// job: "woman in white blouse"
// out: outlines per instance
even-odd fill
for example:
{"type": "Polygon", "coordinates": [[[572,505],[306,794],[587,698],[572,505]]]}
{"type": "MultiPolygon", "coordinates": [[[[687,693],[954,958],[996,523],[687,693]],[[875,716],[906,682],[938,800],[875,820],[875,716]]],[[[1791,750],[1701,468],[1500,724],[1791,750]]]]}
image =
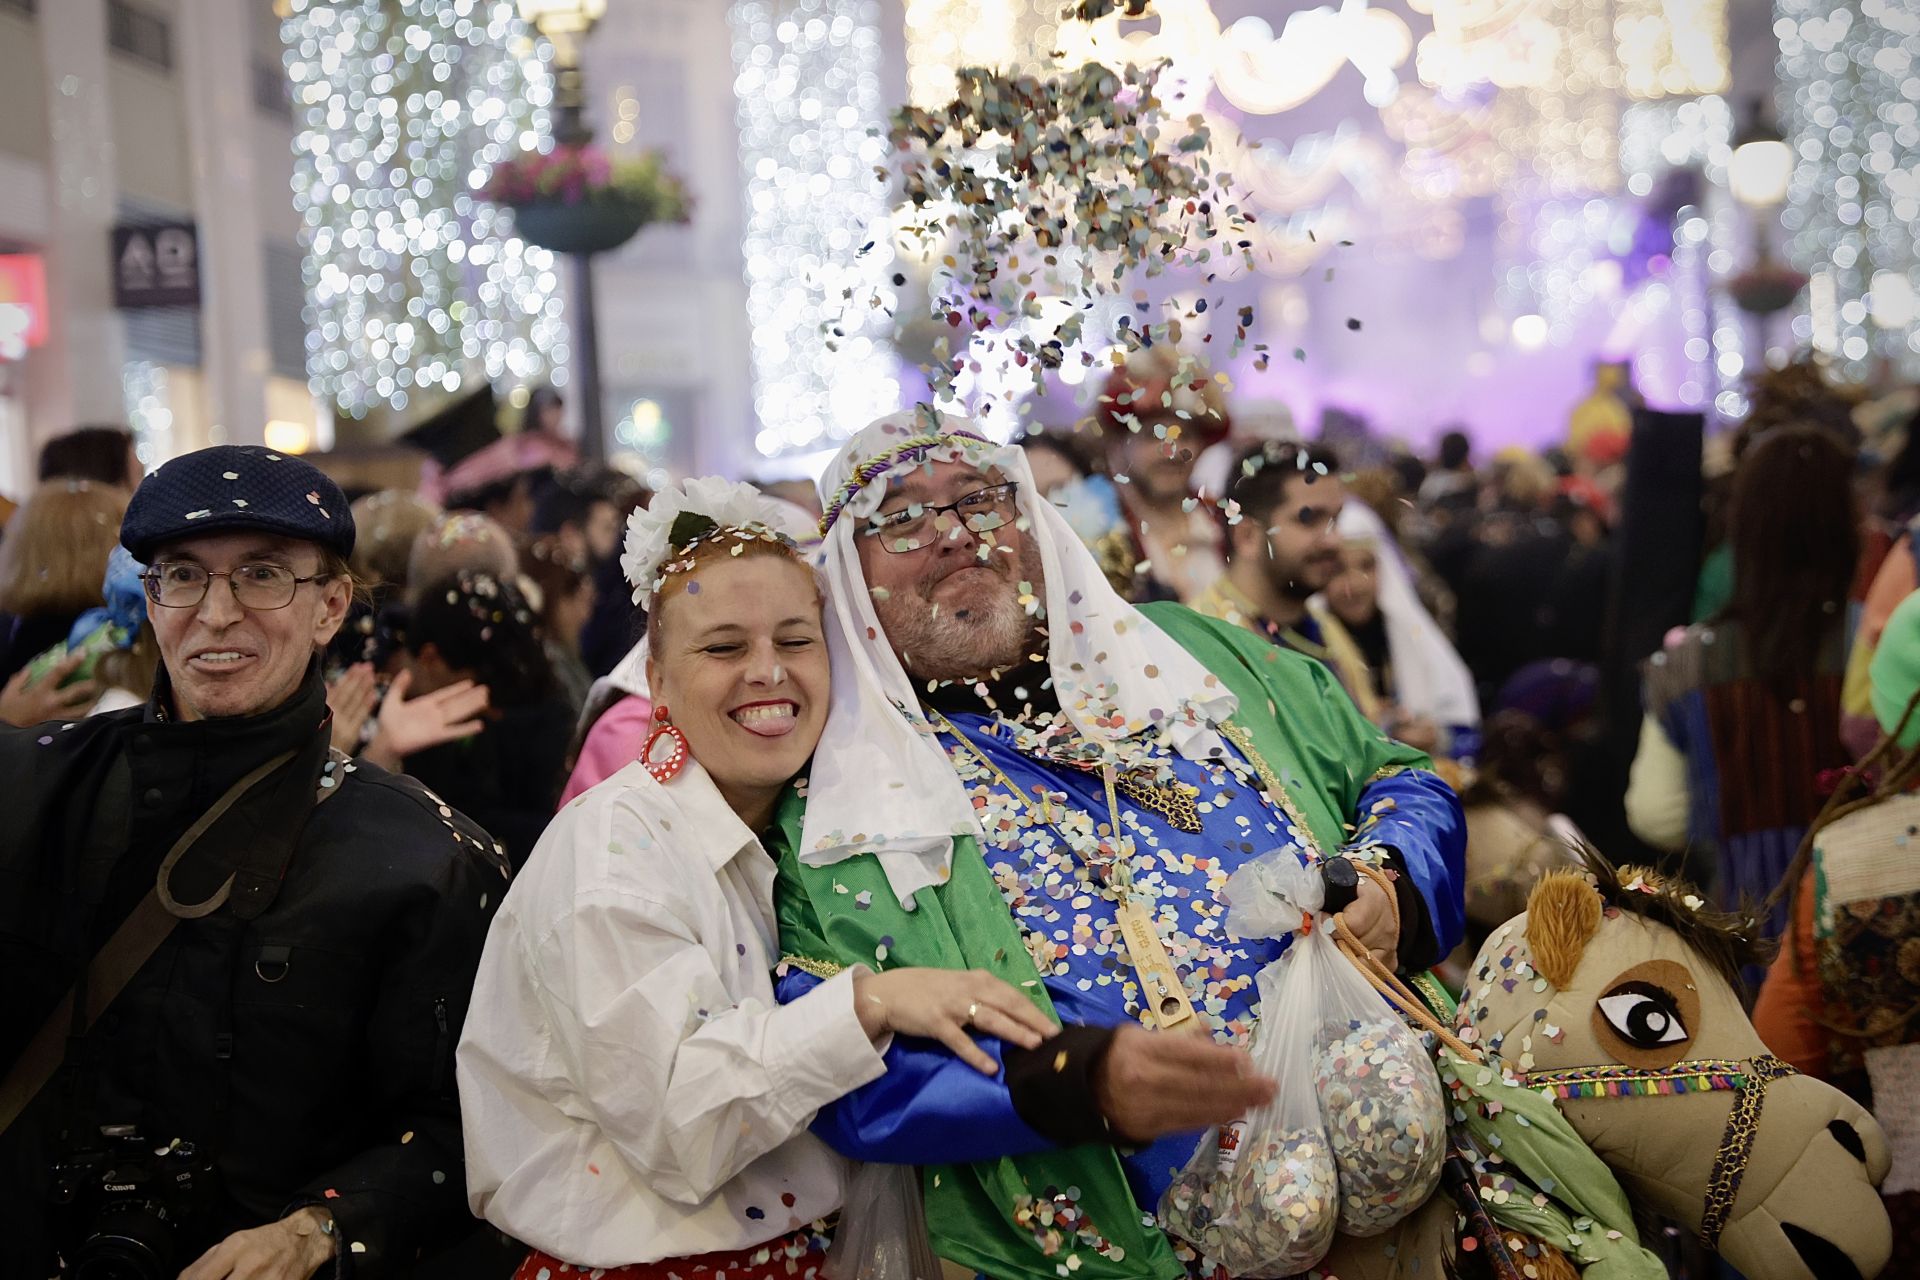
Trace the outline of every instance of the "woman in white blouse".
{"type": "Polygon", "coordinates": [[[818,742],[827,713],[829,674],[815,575],[779,528],[780,512],[747,487],[698,479],[662,493],[630,522],[624,566],[639,598],[648,598],[656,728],[641,758],[573,800],[553,819],[504,901],[491,930],[458,1054],[470,1200],[475,1212],[532,1249],[517,1280],[550,1280],[588,1270],[623,1280],[724,1275],[734,1280],[810,1275],[823,1263],[821,1221],[842,1203],[844,1163],[806,1129],[820,1106],[879,1076],[891,1032],[939,1038],[988,1073],[995,1069],[966,1027],[1032,1047],[1053,1029],[1022,994],[987,974],[935,970],[847,971],[785,1007],[776,1004],[769,972],[778,953],[772,895],[775,866],[756,838],[818,742]]]}

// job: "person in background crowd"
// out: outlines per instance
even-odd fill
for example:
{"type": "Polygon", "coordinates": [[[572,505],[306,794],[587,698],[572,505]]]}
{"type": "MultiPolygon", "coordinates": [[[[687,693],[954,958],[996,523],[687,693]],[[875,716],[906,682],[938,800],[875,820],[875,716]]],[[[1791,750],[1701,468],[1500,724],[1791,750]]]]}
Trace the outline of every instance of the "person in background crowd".
{"type": "Polygon", "coordinates": [[[541,435],[564,441],[565,397],[549,383],[531,389],[522,417],[520,435],[541,435]]]}
{"type": "Polygon", "coordinates": [[[103,604],[102,583],[128,500],[128,490],[91,480],[56,480],[41,483],[16,515],[0,545],[0,682],[9,681],[34,658],[65,641],[79,615],[103,604]]]}
{"type": "Polygon", "coordinates": [[[1561,662],[1540,664],[1514,678],[1519,705],[1501,707],[1486,723],[1472,780],[1461,794],[1468,830],[1465,893],[1467,937],[1453,958],[1460,967],[1470,964],[1487,935],[1525,909],[1528,894],[1542,872],[1573,863],[1574,853],[1555,830],[1552,819],[1563,813],[1578,778],[1577,765],[1585,719],[1594,704],[1599,675],[1591,666],[1561,662]]]}
{"type": "MultiPolygon", "coordinates": [[[[1850,450],[1816,427],[1778,427],[1756,442],[1739,465],[1729,517],[1729,542],[1733,549],[1734,598],[1713,621],[1693,625],[1648,661],[1645,671],[1645,714],[1625,804],[1634,834],[1658,849],[1689,852],[1691,879],[1712,886],[1717,900],[1729,909],[1764,900],[1783,876],[1807,827],[1821,806],[1816,776],[1847,763],[1839,738],[1839,695],[1845,655],[1845,603],[1858,551],[1850,450]]],[[[1770,936],[1780,933],[1785,916],[1776,910],[1767,924],[1770,936]]]]}
{"type": "Polygon", "coordinates": [[[78,616],[64,641],[45,652],[28,665],[27,672],[38,673],[77,653],[83,661],[73,674],[96,682],[100,690],[99,698],[85,712],[90,715],[145,705],[152,691],[160,656],[152,628],[146,624],[145,568],[121,546],[115,544],[109,556],[101,590],[104,603],[78,616]]]}
{"type": "Polygon", "coordinates": [[[1114,476],[1123,518],[1132,536],[1136,583],[1133,599],[1193,601],[1225,571],[1223,540],[1215,514],[1197,497],[1192,484],[1193,467],[1201,451],[1227,436],[1230,426],[1222,388],[1195,359],[1157,346],[1134,354],[1124,366],[1113,371],[1099,396],[1098,419],[1105,440],[1109,475],[1114,476]]]}
{"type": "Polygon", "coordinates": [[[652,729],[652,699],[645,672],[648,646],[644,636],[610,673],[594,681],[574,733],[567,759],[568,778],[557,804],[562,808],[583,792],[611,776],[637,758],[652,729]]]}
{"type": "MultiPolygon", "coordinates": [[[[594,610],[581,632],[580,647],[583,662],[596,678],[605,677],[638,643],[645,630],[645,611],[633,607],[631,588],[626,585],[617,555],[593,566],[595,597],[594,610]]],[[[653,496],[645,487],[631,491],[618,515],[620,528],[626,528],[634,512],[644,509],[653,496]]]]}
{"type": "Polygon", "coordinates": [[[816,523],[821,514],[819,497],[812,481],[802,478],[752,481],[753,487],[767,496],[792,505],[808,513],[816,523]]]}
{"type": "Polygon", "coordinates": [[[1593,384],[1588,394],[1575,405],[1569,416],[1566,443],[1567,454],[1581,465],[1595,468],[1612,464],[1624,455],[1632,430],[1631,405],[1640,399],[1631,382],[1632,367],[1630,361],[1596,361],[1593,367],[1593,384]]]}
{"type": "Polygon", "coordinates": [[[167,1213],[155,1270],[185,1280],[305,1280],[323,1270],[370,1280],[408,1275],[418,1257],[468,1230],[452,1058],[488,923],[504,892],[506,869],[485,833],[410,781],[331,755],[319,655],[347,612],[354,530],[344,494],[308,462],[253,446],[221,446],[174,458],[142,483],[127,510],[120,543],[147,568],[148,617],[163,659],[150,702],[59,728],[0,731],[0,787],[8,813],[0,834],[0,1059],[30,1102],[0,1140],[0,1275],[55,1275],[60,1252],[77,1274],[121,1274],[93,1232],[97,1215],[136,1170],[167,1213]],[[75,1018],[63,1001],[86,968],[104,1015],[75,1018]],[[78,1189],[56,1210],[54,1166],[78,1189]],[[112,973],[131,975],[115,995],[112,973]]]}
{"type": "Polygon", "coordinates": [[[1388,734],[1451,760],[1471,763],[1477,753],[1480,708],[1472,675],[1415,590],[1413,572],[1382,518],[1369,506],[1349,496],[1336,520],[1343,546],[1342,570],[1326,588],[1327,607],[1347,630],[1366,661],[1376,692],[1385,706],[1388,734]]]}
{"type": "Polygon", "coordinates": [[[371,749],[379,759],[398,760],[472,731],[465,722],[484,708],[487,690],[465,683],[410,697],[404,659],[409,608],[405,595],[413,565],[413,550],[423,539],[432,544],[421,560],[423,569],[472,558],[486,564],[504,561],[505,534],[476,515],[446,517],[426,501],[396,490],[368,495],[355,504],[356,521],[363,512],[367,521],[352,558],[357,581],[369,584],[357,593],[347,622],[328,650],[328,703],[333,712],[333,744],[342,753],[356,756],[371,749]],[[361,634],[350,643],[342,638],[357,623],[361,634]],[[450,525],[456,526],[444,542],[434,537],[450,525]],[[379,576],[364,580],[361,572],[379,576]]]}
{"type": "Polygon", "coordinates": [[[564,808],[512,889],[490,938],[459,1060],[474,1210],[532,1247],[519,1280],[548,1280],[572,1272],[622,1280],[712,1276],[759,1280],[818,1274],[825,1242],[820,1219],[841,1206],[846,1168],[806,1127],[822,1104],[881,1075],[891,1034],[935,1037],[987,1074],[998,1066],[968,1038],[969,1027],[1033,1048],[1054,1028],[1018,989],[981,973],[854,965],[787,1007],[775,1003],[774,866],[759,841],[791,779],[807,765],[829,711],[829,671],[818,584],[799,550],[777,532],[781,513],[748,486],[703,479],[661,493],[623,556],[634,587],[647,592],[658,653],[648,661],[650,684],[662,692],[660,727],[645,755],[564,808]]]}
{"type": "Polygon", "coordinates": [[[1137,540],[1122,511],[1117,485],[1104,473],[1082,437],[1066,431],[1033,432],[1018,441],[1033,471],[1038,492],[1057,509],[1094,556],[1110,584],[1124,596],[1136,590],[1137,540]]]}
{"type": "Polygon", "coordinates": [[[1854,414],[1874,447],[1889,458],[1877,477],[1872,514],[1865,522],[1856,592],[1860,602],[1843,690],[1842,738],[1851,753],[1859,758],[1875,745],[1881,732],[1872,711],[1868,670],[1882,632],[1895,607],[1920,586],[1914,528],[1920,524],[1920,444],[1913,439],[1920,431],[1920,388],[1908,388],[1859,407],[1854,414]]]}
{"type": "Polygon", "coordinates": [[[1874,516],[1886,528],[1897,533],[1920,514],[1920,387],[1908,386],[1858,406],[1852,416],[1877,457],[1884,460],[1875,478],[1874,516]]]}
{"type": "Polygon", "coordinates": [[[1416,503],[1426,512],[1470,513],[1478,503],[1479,481],[1471,460],[1472,444],[1467,432],[1452,428],[1441,435],[1433,467],[1424,477],[1416,492],[1416,503]]]}
{"type": "MultiPolygon", "coordinates": [[[[1920,1047],[1920,973],[1912,954],[1920,937],[1920,860],[1912,856],[1912,833],[1920,821],[1920,794],[1913,790],[1920,743],[1920,713],[1908,714],[1920,689],[1920,594],[1895,609],[1871,663],[1871,698],[1878,722],[1891,745],[1878,774],[1834,799],[1850,802],[1864,793],[1868,801],[1812,830],[1789,874],[1791,933],[1769,969],[1754,1010],[1754,1023],[1769,1049],[1801,1071],[1836,1084],[1876,1113],[1890,1133],[1900,1132],[1913,1104],[1910,1084],[1897,1068],[1920,1047]]],[[[1884,1276],[1920,1275],[1920,1192],[1910,1188],[1883,1194],[1894,1230],[1894,1251],[1884,1276]]]]}
{"type": "Polygon", "coordinates": [[[536,539],[552,537],[558,541],[562,561],[584,567],[597,564],[617,555],[621,533],[620,506],[625,493],[636,486],[618,472],[577,468],[556,474],[539,494],[530,530],[536,539]]]}
{"type": "Polygon", "coordinates": [[[482,823],[506,851],[516,868],[525,860],[551,816],[564,780],[564,764],[575,716],[557,684],[534,610],[516,586],[483,571],[463,570],[427,584],[417,591],[409,620],[404,671],[395,686],[415,700],[465,688],[478,691],[485,702],[442,743],[402,755],[376,738],[364,755],[385,768],[403,769],[449,803],[482,823]]]}
{"type": "Polygon", "coordinates": [[[1281,400],[1241,395],[1234,398],[1231,415],[1231,431],[1200,451],[1195,463],[1190,483],[1196,494],[1217,505],[1223,493],[1231,471],[1239,456],[1255,445],[1273,442],[1298,441],[1303,438],[1291,409],[1281,400]]]}
{"type": "Polygon", "coordinates": [[[1413,585],[1419,600],[1447,636],[1452,637],[1457,606],[1451,590],[1425,557],[1424,546],[1433,526],[1409,496],[1419,489],[1418,477],[1397,463],[1410,461],[1424,473],[1424,467],[1411,453],[1399,453],[1390,465],[1344,475],[1350,507],[1356,501],[1371,509],[1390,534],[1413,577],[1413,585]]]}
{"type": "Polygon", "coordinates": [[[412,552],[420,536],[439,527],[448,519],[439,507],[407,491],[386,490],[367,495],[353,504],[354,515],[362,531],[355,553],[354,569],[378,594],[394,597],[402,595],[410,580],[412,552]]]}
{"type": "Polygon", "coordinates": [[[481,572],[503,582],[516,582],[520,573],[519,553],[512,537],[504,527],[484,515],[473,512],[452,512],[416,536],[408,559],[406,599],[410,605],[424,586],[462,570],[481,572]]]}
{"type": "Polygon", "coordinates": [[[450,512],[478,514],[500,526],[515,540],[526,538],[531,533],[536,510],[535,493],[546,478],[533,472],[519,471],[471,487],[448,493],[446,506],[450,512]]]}
{"type": "Polygon", "coordinates": [[[1254,446],[1233,468],[1224,497],[1227,520],[1228,570],[1191,604],[1196,611],[1246,629],[1327,666],[1367,719],[1379,724],[1388,714],[1360,648],[1333,614],[1314,600],[1342,570],[1342,547],[1336,520],[1347,495],[1333,454],[1316,445],[1280,442],[1254,446]]]}
{"type": "Polygon", "coordinates": [[[377,673],[387,670],[403,640],[404,600],[412,549],[419,536],[438,525],[443,517],[438,507],[409,492],[385,489],[354,501],[352,510],[359,533],[351,568],[364,591],[356,595],[347,620],[329,649],[329,666],[340,670],[365,662],[377,673]]]}
{"type": "Polygon", "coordinates": [[[1391,477],[1393,482],[1390,488],[1397,509],[1390,514],[1383,503],[1376,502],[1373,493],[1363,495],[1370,505],[1374,505],[1397,537],[1403,539],[1402,526],[1407,516],[1416,510],[1416,499],[1428,476],[1428,466],[1405,440],[1393,439],[1388,442],[1390,452],[1383,467],[1375,469],[1391,477]]]}
{"type": "Polygon", "coordinates": [[[96,425],[79,428],[48,440],[42,446],[38,461],[38,477],[43,482],[53,480],[84,480],[119,488],[131,493],[146,472],[138,457],[135,437],[129,429],[119,426],[96,425]]]}
{"type": "Polygon", "coordinates": [[[1504,451],[1494,464],[1488,509],[1471,521],[1459,520],[1440,530],[1429,547],[1429,560],[1454,590],[1457,603],[1455,645],[1477,680],[1480,701],[1489,703],[1503,683],[1527,664],[1548,658],[1598,663],[1606,609],[1609,560],[1605,547],[1584,547],[1551,510],[1559,482],[1545,461],[1521,450],[1504,451]]]}
{"type": "Polygon", "coordinates": [[[555,536],[534,541],[523,556],[524,576],[537,594],[535,602],[543,633],[546,651],[557,681],[575,717],[582,713],[594,679],[580,656],[580,633],[593,612],[595,587],[585,558],[572,556],[565,541],[555,536]]]}
{"type": "Polygon", "coordinates": [[[1810,427],[1830,435],[1851,453],[1859,447],[1859,432],[1853,417],[1862,395],[1857,389],[1830,381],[1822,361],[1810,353],[1781,368],[1767,370],[1756,377],[1751,388],[1749,413],[1730,439],[1731,466],[1707,489],[1708,550],[1700,568],[1692,619],[1701,622],[1718,615],[1727,605],[1733,593],[1733,549],[1728,525],[1733,478],[1750,447],[1769,434],[1784,427],[1810,427]]]}
{"type": "Polygon", "coordinates": [[[1025,453],[1039,493],[1050,498],[1062,490],[1099,472],[1099,464],[1083,437],[1075,432],[1050,430],[1029,432],[1017,441],[1025,453]]]}

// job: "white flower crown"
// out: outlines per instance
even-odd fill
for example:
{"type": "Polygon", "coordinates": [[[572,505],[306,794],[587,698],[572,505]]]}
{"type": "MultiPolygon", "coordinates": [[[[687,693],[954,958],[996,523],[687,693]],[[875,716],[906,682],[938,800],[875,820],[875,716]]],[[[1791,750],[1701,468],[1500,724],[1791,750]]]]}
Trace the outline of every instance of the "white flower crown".
{"type": "Polygon", "coordinates": [[[788,507],[746,484],[711,476],[687,479],[657,492],[647,507],[634,511],[628,519],[621,566],[627,581],[634,587],[633,603],[640,604],[658,587],[671,563],[696,542],[720,533],[772,538],[792,543],[788,507]],[[686,536],[686,524],[699,526],[696,533],[686,536]],[[675,525],[682,524],[682,535],[676,546],[675,525]]]}

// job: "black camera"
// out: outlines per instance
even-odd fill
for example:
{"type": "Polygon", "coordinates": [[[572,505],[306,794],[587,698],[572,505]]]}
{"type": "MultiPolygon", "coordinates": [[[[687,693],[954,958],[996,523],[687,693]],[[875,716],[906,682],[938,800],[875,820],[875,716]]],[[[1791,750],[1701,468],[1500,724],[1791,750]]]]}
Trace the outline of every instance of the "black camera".
{"type": "Polygon", "coordinates": [[[65,1265],[63,1274],[71,1280],[172,1280],[192,1257],[181,1257],[180,1238],[209,1202],[214,1179],[211,1162],[193,1142],[176,1140],[159,1145],[141,1136],[134,1125],[101,1126],[98,1143],[73,1151],[52,1169],[52,1201],[65,1265]]]}

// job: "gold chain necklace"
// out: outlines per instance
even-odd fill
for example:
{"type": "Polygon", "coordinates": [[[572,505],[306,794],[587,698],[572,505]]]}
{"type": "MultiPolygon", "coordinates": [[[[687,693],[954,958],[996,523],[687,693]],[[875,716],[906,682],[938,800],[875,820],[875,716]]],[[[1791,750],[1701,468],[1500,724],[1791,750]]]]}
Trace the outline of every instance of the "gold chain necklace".
{"type": "Polygon", "coordinates": [[[1037,805],[981,749],[936,711],[937,724],[974,757],[1023,808],[1030,822],[1053,828],[1069,851],[1087,865],[1103,896],[1114,902],[1123,943],[1147,1008],[1162,1031],[1200,1023],[1150,912],[1133,890],[1131,869],[1122,846],[1124,836],[1116,793],[1116,772],[1111,762],[1099,765],[1110,822],[1110,838],[1104,856],[1095,858],[1077,850],[1067,832],[1054,821],[1051,803],[1044,788],[1037,805]]]}
{"type": "MultiPolygon", "coordinates": [[[[1176,830],[1184,834],[1200,834],[1204,828],[1197,804],[1202,789],[1173,778],[1166,782],[1157,782],[1141,775],[1153,773],[1152,764],[1140,764],[1116,773],[1113,783],[1120,795],[1124,795],[1138,807],[1161,815],[1176,830]]],[[[1048,750],[1041,733],[1041,740],[1029,754],[1038,754],[1053,762],[1089,772],[1100,768],[1095,762],[1076,759],[1072,755],[1048,750]]]]}
{"type": "Polygon", "coordinates": [[[1117,788],[1138,806],[1160,814],[1177,830],[1186,834],[1199,834],[1204,828],[1197,806],[1200,788],[1176,780],[1166,783],[1147,782],[1129,774],[1119,776],[1117,788]]]}

